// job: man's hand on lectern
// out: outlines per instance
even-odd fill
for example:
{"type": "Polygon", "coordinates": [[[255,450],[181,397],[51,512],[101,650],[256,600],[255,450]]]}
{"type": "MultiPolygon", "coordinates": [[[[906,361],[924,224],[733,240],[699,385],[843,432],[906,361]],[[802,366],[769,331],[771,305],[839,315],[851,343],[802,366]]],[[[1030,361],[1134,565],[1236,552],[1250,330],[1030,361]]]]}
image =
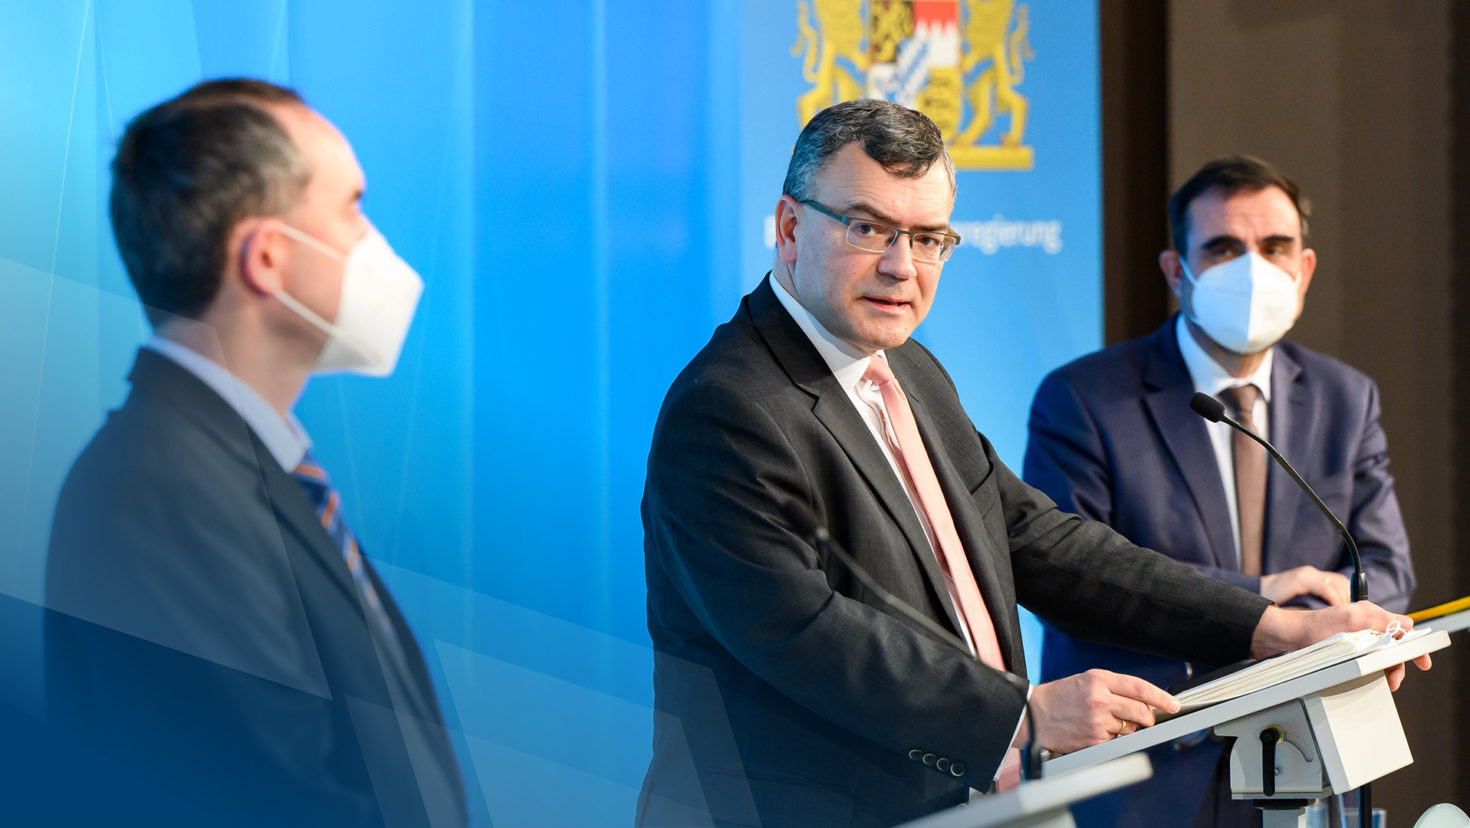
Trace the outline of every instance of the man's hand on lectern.
{"type": "MultiPolygon", "coordinates": [[[[1052,752],[1065,753],[1091,746],[1154,724],[1154,709],[1174,713],[1179,711],[1179,703],[1165,691],[1139,678],[1094,668],[1078,675],[1034,686],[1029,704],[1035,720],[1026,722],[1027,727],[1034,725],[1038,742],[1052,752]]],[[[1017,744],[1024,744],[1029,733],[1024,727],[1017,744]]]]}
{"type": "MultiPolygon", "coordinates": [[[[1414,626],[1410,618],[1387,611],[1369,602],[1364,601],[1312,611],[1289,610],[1270,606],[1262,616],[1253,635],[1251,657],[1263,658],[1280,652],[1299,649],[1339,633],[1369,629],[1384,631],[1395,622],[1404,633],[1414,626]]],[[[1396,690],[1404,678],[1406,665],[1400,664],[1386,671],[1386,677],[1391,689],[1396,690]]],[[[1421,670],[1431,669],[1431,658],[1426,654],[1413,660],[1421,670]]]]}

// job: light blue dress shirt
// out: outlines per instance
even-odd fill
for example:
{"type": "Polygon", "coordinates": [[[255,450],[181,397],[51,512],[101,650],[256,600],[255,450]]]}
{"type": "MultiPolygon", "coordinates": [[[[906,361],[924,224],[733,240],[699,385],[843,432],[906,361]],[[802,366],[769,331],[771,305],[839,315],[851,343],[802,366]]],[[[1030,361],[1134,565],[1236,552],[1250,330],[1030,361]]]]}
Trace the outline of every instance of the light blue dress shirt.
{"type": "Polygon", "coordinates": [[[292,413],[282,417],[259,393],[219,364],[177,342],[155,334],[141,346],[163,356],[198,378],[218,394],[247,424],[286,472],[293,472],[313,445],[304,428],[292,413]]]}

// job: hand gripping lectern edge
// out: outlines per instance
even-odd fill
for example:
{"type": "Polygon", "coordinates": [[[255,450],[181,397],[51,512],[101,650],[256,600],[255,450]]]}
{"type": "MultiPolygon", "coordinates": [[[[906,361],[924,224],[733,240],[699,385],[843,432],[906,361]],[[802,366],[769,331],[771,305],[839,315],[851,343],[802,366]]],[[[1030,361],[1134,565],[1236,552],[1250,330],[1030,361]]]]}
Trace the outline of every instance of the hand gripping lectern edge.
{"type": "Polygon", "coordinates": [[[1073,826],[1066,805],[1148,778],[1151,772],[1142,750],[1204,729],[1235,738],[1231,756],[1231,784],[1236,799],[1249,799],[1263,810],[1264,828],[1304,825],[1306,807],[1323,796],[1345,792],[1410,764],[1412,757],[1383,671],[1449,645],[1449,631],[1428,621],[1430,632],[1249,694],[1171,718],[1154,726],[1045,762],[1043,780],[1024,784],[1017,789],[907,823],[902,828],[999,828],[1003,826],[1073,826]]]}

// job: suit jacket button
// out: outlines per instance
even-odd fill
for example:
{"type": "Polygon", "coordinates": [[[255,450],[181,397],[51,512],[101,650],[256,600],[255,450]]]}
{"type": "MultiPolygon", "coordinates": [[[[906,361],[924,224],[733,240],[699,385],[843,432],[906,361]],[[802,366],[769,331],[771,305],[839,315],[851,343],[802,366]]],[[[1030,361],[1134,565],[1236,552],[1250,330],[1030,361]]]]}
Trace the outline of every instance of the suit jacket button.
{"type": "Polygon", "coordinates": [[[942,772],[948,770],[950,765],[950,760],[946,757],[940,757],[935,764],[936,769],[942,772]]]}
{"type": "Polygon", "coordinates": [[[932,753],[925,753],[922,758],[923,765],[934,767],[936,755],[932,753]]]}
{"type": "Polygon", "coordinates": [[[965,773],[966,769],[964,764],[956,762],[950,767],[950,773],[955,777],[962,777],[965,773]]]}
{"type": "Polygon", "coordinates": [[[920,749],[912,749],[908,754],[909,758],[913,760],[917,761],[921,760],[921,754],[924,752],[920,749]]]}

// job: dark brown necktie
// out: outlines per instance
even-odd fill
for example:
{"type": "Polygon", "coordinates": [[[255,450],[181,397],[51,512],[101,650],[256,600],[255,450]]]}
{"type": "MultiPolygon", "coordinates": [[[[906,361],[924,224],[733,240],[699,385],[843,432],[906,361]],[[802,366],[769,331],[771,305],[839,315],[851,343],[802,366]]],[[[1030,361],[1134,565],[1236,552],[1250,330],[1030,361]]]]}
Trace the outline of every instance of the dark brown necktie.
{"type": "MultiPolygon", "coordinates": [[[[1252,439],[1236,430],[1232,430],[1232,449],[1239,524],[1241,571],[1252,576],[1261,574],[1267,470],[1265,450],[1252,439]]],[[[1248,384],[1221,391],[1220,397],[1230,407],[1235,418],[1248,429],[1258,430],[1253,418],[1254,404],[1260,392],[1256,387],[1248,384]]]]}

